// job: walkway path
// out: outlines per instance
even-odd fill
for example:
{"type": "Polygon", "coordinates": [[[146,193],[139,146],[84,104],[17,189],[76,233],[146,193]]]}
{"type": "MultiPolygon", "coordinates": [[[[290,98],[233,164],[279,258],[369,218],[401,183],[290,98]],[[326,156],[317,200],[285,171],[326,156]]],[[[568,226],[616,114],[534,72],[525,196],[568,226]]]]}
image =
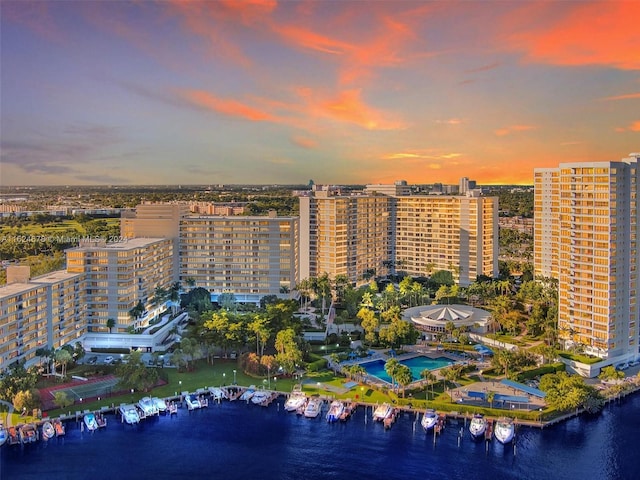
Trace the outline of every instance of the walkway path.
{"type": "Polygon", "coordinates": [[[11,414],[13,413],[14,409],[13,405],[9,402],[4,401],[0,400],[0,404],[6,405],[8,409],[7,418],[7,424],[4,426],[7,427],[7,428],[11,426],[11,414]]]}

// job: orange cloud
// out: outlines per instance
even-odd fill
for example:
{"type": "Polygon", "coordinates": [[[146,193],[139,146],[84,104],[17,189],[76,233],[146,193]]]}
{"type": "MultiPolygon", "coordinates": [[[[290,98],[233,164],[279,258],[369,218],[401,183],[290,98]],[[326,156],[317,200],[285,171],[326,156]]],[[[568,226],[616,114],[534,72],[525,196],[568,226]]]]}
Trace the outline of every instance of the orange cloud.
{"type": "Polygon", "coordinates": [[[391,130],[405,128],[401,122],[388,118],[387,114],[367,106],[360,98],[361,91],[357,89],[341,91],[337,97],[321,103],[316,106],[322,114],[331,118],[342,121],[356,124],[368,130],[391,130]]]}
{"type": "Polygon", "coordinates": [[[600,100],[609,101],[625,100],[630,99],[640,99],[640,93],[634,93],[632,94],[628,94],[615,96],[605,97],[600,100]]]}
{"type": "Polygon", "coordinates": [[[605,65],[625,70],[640,70],[640,32],[636,26],[640,16],[640,2],[632,1],[596,1],[594,2],[570,2],[563,4],[552,2],[541,2],[527,5],[509,19],[516,20],[517,25],[507,25],[508,31],[523,32],[510,36],[506,41],[518,49],[524,49],[529,60],[537,62],[571,66],[596,65],[605,65]],[[541,25],[537,29],[530,25],[541,25]]]}
{"type": "Polygon", "coordinates": [[[307,137],[299,136],[295,136],[291,138],[291,142],[296,145],[307,149],[313,149],[317,147],[317,141],[313,139],[307,137]]]}
{"type": "Polygon", "coordinates": [[[216,112],[227,116],[243,118],[252,121],[277,121],[277,118],[267,112],[255,108],[235,100],[223,99],[217,97],[207,92],[199,90],[183,90],[178,92],[180,97],[191,105],[203,109],[216,112]]]}
{"type": "Polygon", "coordinates": [[[509,135],[515,132],[519,132],[531,130],[535,129],[538,127],[527,125],[512,125],[495,130],[494,133],[497,136],[504,136],[509,135]]]}

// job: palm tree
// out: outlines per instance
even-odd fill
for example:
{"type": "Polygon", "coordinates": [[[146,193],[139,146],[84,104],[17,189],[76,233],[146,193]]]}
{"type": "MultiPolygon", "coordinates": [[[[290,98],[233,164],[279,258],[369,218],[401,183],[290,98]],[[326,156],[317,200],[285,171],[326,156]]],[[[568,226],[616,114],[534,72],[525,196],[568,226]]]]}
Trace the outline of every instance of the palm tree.
{"type": "Polygon", "coordinates": [[[420,375],[425,381],[427,385],[427,389],[428,388],[430,384],[432,388],[432,399],[434,398],[433,385],[437,379],[437,378],[434,373],[427,369],[423,369],[425,370],[422,370],[420,375]]]}
{"type": "Polygon", "coordinates": [[[55,361],[61,365],[62,367],[61,373],[62,377],[66,376],[66,365],[72,361],[72,357],[68,350],[61,348],[55,352],[55,361]]]}
{"type": "Polygon", "coordinates": [[[496,392],[492,391],[488,391],[490,392],[487,392],[486,397],[487,402],[489,402],[491,406],[492,409],[493,407],[493,403],[495,399],[496,392]]]}
{"type": "Polygon", "coordinates": [[[402,395],[404,399],[406,386],[413,380],[411,370],[408,366],[399,364],[395,375],[398,383],[402,388],[402,395]]]}
{"type": "Polygon", "coordinates": [[[109,333],[112,333],[112,329],[115,325],[115,320],[112,318],[108,318],[106,323],[106,327],[109,329],[109,333]]]}
{"type": "Polygon", "coordinates": [[[392,386],[395,387],[395,378],[398,372],[401,365],[396,358],[392,358],[388,360],[387,360],[385,364],[385,371],[389,377],[391,377],[392,382],[392,386]]]}

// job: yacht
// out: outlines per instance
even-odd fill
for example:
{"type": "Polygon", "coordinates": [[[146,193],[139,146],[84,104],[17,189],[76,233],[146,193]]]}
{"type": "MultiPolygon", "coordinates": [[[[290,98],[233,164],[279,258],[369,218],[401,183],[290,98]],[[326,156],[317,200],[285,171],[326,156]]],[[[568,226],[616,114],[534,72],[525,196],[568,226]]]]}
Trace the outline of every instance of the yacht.
{"type": "Polygon", "coordinates": [[[228,398],[227,395],[226,391],[221,388],[217,387],[209,387],[208,390],[214,400],[219,401],[228,398]]]}
{"type": "Polygon", "coordinates": [[[158,409],[151,397],[144,397],[139,400],[137,404],[144,413],[145,418],[146,417],[158,414],[158,409]]]}
{"type": "Polygon", "coordinates": [[[183,392],[183,395],[186,403],[189,410],[193,410],[201,407],[200,401],[199,400],[196,394],[190,394],[187,392],[183,392]]]}
{"type": "Polygon", "coordinates": [[[249,401],[256,391],[256,389],[255,385],[251,385],[243,392],[239,398],[242,401],[249,401]]]}
{"type": "Polygon", "coordinates": [[[308,399],[297,384],[289,397],[286,401],[284,405],[285,410],[289,412],[296,411],[304,406],[307,400],[308,399]]]}
{"type": "Polygon", "coordinates": [[[515,426],[512,419],[504,417],[497,420],[494,425],[494,434],[496,438],[500,443],[504,444],[508,443],[512,441],[515,435],[515,426]]]}
{"type": "Polygon", "coordinates": [[[345,408],[344,403],[338,400],[333,400],[330,405],[326,417],[327,422],[331,423],[336,422],[340,419],[343,412],[345,408]]]}
{"type": "Polygon", "coordinates": [[[9,436],[8,432],[4,427],[2,420],[0,420],[0,446],[2,446],[7,440],[9,436]]]}
{"type": "Polygon", "coordinates": [[[124,422],[131,425],[139,423],[140,417],[137,410],[135,405],[130,405],[122,404],[119,408],[120,413],[124,422]]]}
{"type": "Polygon", "coordinates": [[[270,394],[269,392],[261,390],[262,391],[257,391],[251,398],[251,403],[259,405],[265,403],[269,400],[270,394]]]}
{"type": "Polygon", "coordinates": [[[390,417],[393,412],[392,408],[388,403],[384,403],[375,408],[373,415],[373,421],[383,421],[387,418],[390,417]]]}
{"type": "Polygon", "coordinates": [[[433,428],[437,424],[438,420],[438,416],[435,410],[431,409],[427,409],[423,415],[421,422],[422,427],[426,432],[433,428]]]}
{"type": "Polygon", "coordinates": [[[86,413],[83,418],[83,420],[85,427],[88,431],[93,431],[98,429],[98,425],[94,414],[92,413],[86,413]]]}
{"type": "Polygon", "coordinates": [[[487,428],[487,421],[483,414],[475,414],[472,419],[469,425],[469,431],[471,435],[474,439],[479,439],[484,435],[487,428]]]}
{"type": "Polygon", "coordinates": [[[311,397],[308,402],[304,410],[304,416],[308,418],[316,418],[320,413],[322,409],[322,400],[318,397],[311,397]]]}
{"type": "Polygon", "coordinates": [[[152,397],[153,404],[154,404],[159,414],[166,414],[167,408],[167,406],[166,401],[161,399],[157,397],[152,397]]]}

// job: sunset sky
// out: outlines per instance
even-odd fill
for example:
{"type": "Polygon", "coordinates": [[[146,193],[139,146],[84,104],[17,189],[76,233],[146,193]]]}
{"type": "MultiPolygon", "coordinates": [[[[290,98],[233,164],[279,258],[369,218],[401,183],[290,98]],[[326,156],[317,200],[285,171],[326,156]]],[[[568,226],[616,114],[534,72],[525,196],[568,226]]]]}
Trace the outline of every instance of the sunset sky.
{"type": "Polygon", "coordinates": [[[556,166],[563,161],[617,160],[640,150],[640,1],[600,2],[450,1],[279,1],[271,0],[221,1],[1,1],[1,146],[0,185],[130,184],[301,184],[311,179],[320,184],[389,183],[401,178],[411,183],[457,183],[463,175],[483,184],[532,184],[534,167],[556,166]]]}

